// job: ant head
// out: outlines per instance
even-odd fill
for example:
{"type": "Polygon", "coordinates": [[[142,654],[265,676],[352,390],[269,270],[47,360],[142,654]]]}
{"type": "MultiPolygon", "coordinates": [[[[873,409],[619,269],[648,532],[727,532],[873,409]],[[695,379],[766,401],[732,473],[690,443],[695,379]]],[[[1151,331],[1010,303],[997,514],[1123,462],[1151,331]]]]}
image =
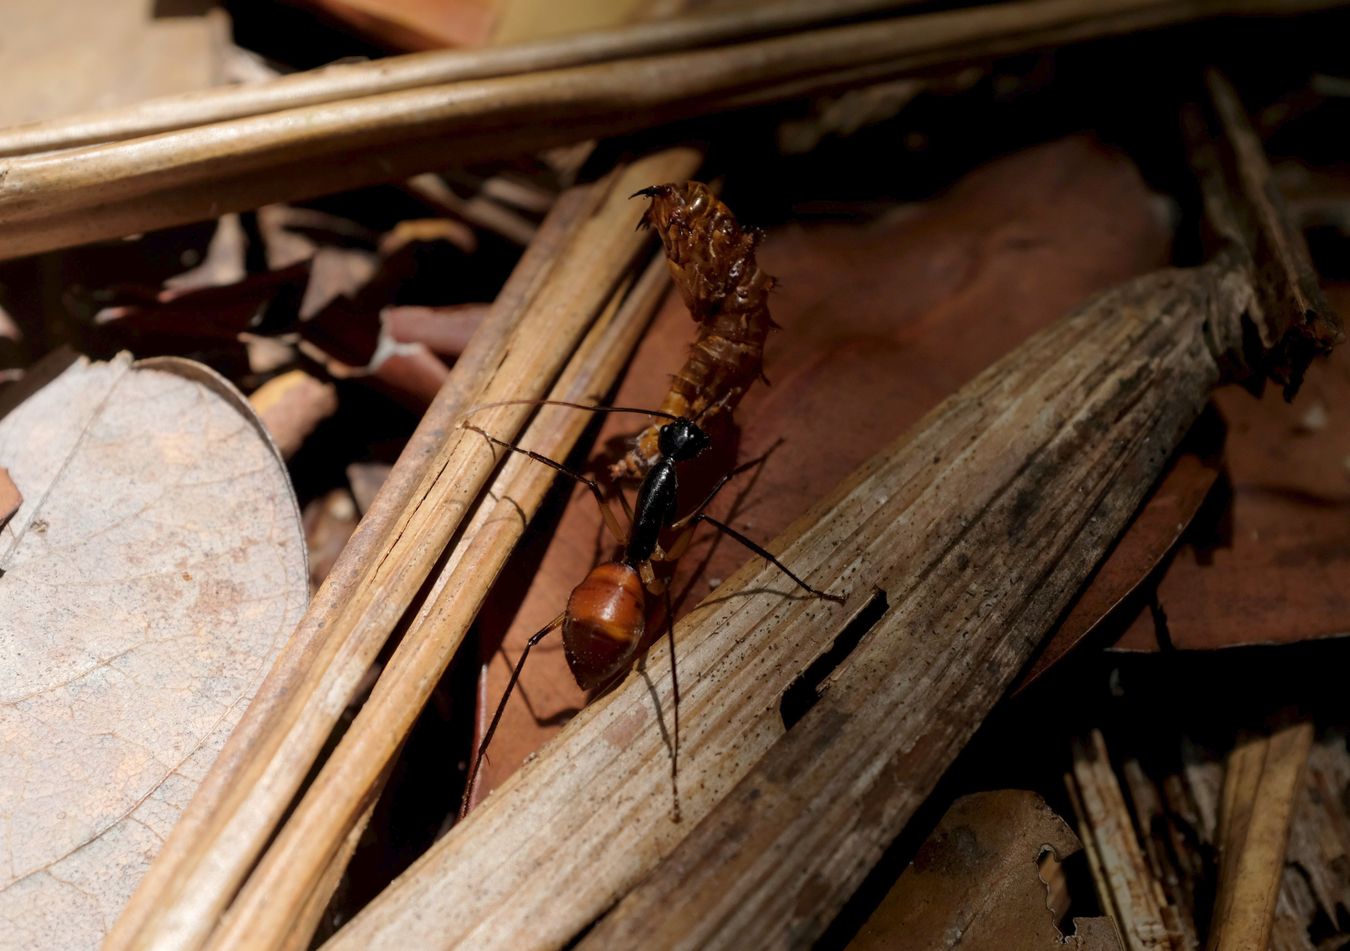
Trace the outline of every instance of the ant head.
{"type": "Polygon", "coordinates": [[[658,444],[661,454],[677,461],[684,461],[694,458],[710,447],[711,442],[707,434],[689,419],[680,418],[661,427],[658,436],[658,444]]]}

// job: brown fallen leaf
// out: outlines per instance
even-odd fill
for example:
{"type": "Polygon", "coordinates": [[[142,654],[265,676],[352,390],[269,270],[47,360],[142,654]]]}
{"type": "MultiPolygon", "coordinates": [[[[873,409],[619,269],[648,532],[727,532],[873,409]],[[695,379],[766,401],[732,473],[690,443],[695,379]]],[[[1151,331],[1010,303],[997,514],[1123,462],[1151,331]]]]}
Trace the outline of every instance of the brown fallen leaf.
{"type": "Polygon", "coordinates": [[[0,534],[0,838],[0,931],[9,947],[96,947],[144,872],[295,624],[307,598],[307,569],[299,515],[284,466],[242,396],[211,370],[187,360],[160,359],[136,363],[125,354],[108,363],[74,362],[0,421],[0,453],[31,500],[0,534]]]}
{"type": "Polygon", "coordinates": [[[490,305],[469,303],[443,306],[422,306],[410,305],[385,307],[381,312],[380,318],[386,335],[396,343],[421,343],[439,356],[456,357],[462,352],[472,334],[485,318],[490,305]]]}
{"type": "Polygon", "coordinates": [[[1119,633],[1119,616],[1135,605],[1131,595],[1149,579],[1177,545],[1214,487],[1221,471],[1224,433],[1222,423],[1212,409],[1198,419],[1156,487],[1033,660],[1010,692],[1020,693],[1083,642],[1101,630],[1112,636],[1119,633]]]}
{"type": "Polygon", "coordinates": [[[1037,869],[1043,854],[1050,853],[1060,862],[1083,847],[1066,823],[1035,793],[1022,790],[1000,790],[964,796],[952,805],[911,863],[851,943],[848,951],[887,949],[1001,948],[1007,951],[1060,948],[1107,951],[1124,947],[1110,918],[1076,918],[1069,936],[1062,933],[1047,901],[1047,885],[1037,869]]]}
{"type": "Polygon", "coordinates": [[[6,77],[6,92],[0,104],[0,126],[131,104],[157,96],[200,89],[221,81],[222,52],[229,32],[228,18],[212,4],[155,4],[140,0],[54,0],[38,4],[5,5],[4,43],[0,45],[0,69],[6,77]],[[160,6],[172,6],[176,12],[163,16],[160,6]]]}
{"type": "Polygon", "coordinates": [[[341,23],[361,37],[392,51],[420,51],[451,47],[478,47],[490,36],[496,17],[496,3],[485,0],[362,0],[295,0],[301,5],[313,8],[318,13],[341,23]]]}
{"type": "MultiPolygon", "coordinates": [[[[1211,523],[1197,523],[1156,586],[1157,612],[1144,605],[1115,646],[1123,650],[1157,650],[1160,641],[1178,649],[1206,649],[1247,644],[1288,643],[1306,639],[1350,634],[1350,546],[1346,532],[1350,509],[1350,356],[1343,348],[1310,367],[1298,402],[1288,405],[1272,387],[1257,401],[1244,391],[1232,387],[1217,392],[1214,399],[1227,425],[1226,464],[1231,481],[1231,501],[1211,523]]],[[[1333,309],[1350,313],[1350,284],[1327,284],[1327,298],[1333,309]]]]}

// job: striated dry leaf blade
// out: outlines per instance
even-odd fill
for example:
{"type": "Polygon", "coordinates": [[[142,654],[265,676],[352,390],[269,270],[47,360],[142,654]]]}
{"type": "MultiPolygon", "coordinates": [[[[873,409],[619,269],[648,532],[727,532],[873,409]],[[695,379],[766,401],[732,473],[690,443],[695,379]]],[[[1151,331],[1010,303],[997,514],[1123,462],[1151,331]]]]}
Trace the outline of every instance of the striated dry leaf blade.
{"type": "Polygon", "coordinates": [[[304,539],[285,467],[241,396],[211,371],[189,361],[170,359],[134,363],[125,354],[108,363],[76,362],[0,421],[0,453],[26,500],[0,537],[0,931],[0,945],[11,947],[96,947],[156,852],[299,617],[308,592],[304,539]]]}

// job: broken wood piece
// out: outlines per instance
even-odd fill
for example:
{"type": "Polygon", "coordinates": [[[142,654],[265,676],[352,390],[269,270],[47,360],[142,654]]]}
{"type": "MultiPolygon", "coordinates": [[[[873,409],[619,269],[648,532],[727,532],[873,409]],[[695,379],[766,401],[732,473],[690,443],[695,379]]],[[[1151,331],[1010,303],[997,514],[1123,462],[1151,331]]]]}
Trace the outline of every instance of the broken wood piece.
{"type": "MultiPolygon", "coordinates": [[[[263,850],[382,645],[419,592],[495,463],[456,423],[468,405],[495,399],[542,397],[645,241],[632,229],[633,211],[626,195],[652,181],[688,177],[700,159],[692,150],[674,150],[636,159],[595,184],[570,189],[558,201],[401,456],[400,460],[309,608],[262,688],[108,938],[108,948],[129,947],[170,940],[186,946],[203,942],[263,850]]],[[[530,409],[512,406],[481,417],[503,438],[514,438],[530,409]]]]}
{"type": "Polygon", "coordinates": [[[1079,835],[1089,845],[1094,877],[1102,904],[1116,920],[1128,951],[1181,948],[1180,934],[1174,934],[1168,923],[1166,896],[1145,859],[1101,732],[1094,730],[1086,743],[1075,740],[1073,754],[1073,772],[1067,779],[1071,796],[1079,813],[1079,835]]]}
{"type": "Polygon", "coordinates": [[[1047,885],[1038,873],[1038,861],[1047,853],[1060,862],[1081,850],[1082,844],[1065,823],[1036,793],[1020,790],[1000,790],[963,796],[951,806],[893,887],[848,946],[848,951],[907,949],[918,951],[993,946],[1014,951],[1047,951],[1058,948],[1104,951],[1123,948],[1114,923],[1108,918],[1076,918],[1065,935],[1047,904],[1047,885]]]}
{"type": "Polygon", "coordinates": [[[1218,890],[1207,946],[1212,951],[1261,951],[1268,947],[1275,918],[1292,818],[1301,793],[1303,772],[1313,740],[1313,726],[1308,721],[1287,726],[1268,737],[1253,738],[1241,744],[1230,754],[1224,779],[1223,802],[1217,839],[1220,852],[1218,890]]]}
{"type": "Polygon", "coordinates": [[[1206,221],[1248,272],[1260,277],[1253,284],[1262,319],[1256,323],[1261,345],[1267,351],[1262,374],[1284,385],[1286,399],[1296,393],[1312,357],[1325,355],[1344,338],[1340,323],[1330,311],[1320,289],[1304,237],[1287,213],[1261,144],[1234,89],[1223,75],[1212,69],[1205,72],[1206,106],[1184,110],[1182,118],[1190,159],[1203,190],[1206,221]]]}
{"type": "Polygon", "coordinates": [[[1233,0],[1231,5],[1202,0],[1160,4],[1155,0],[1025,0],[819,29],[712,49],[654,55],[555,70],[429,86],[302,107],[104,145],[0,161],[0,259],[170,226],[277,201],[293,200],[405,177],[454,163],[524,154],[601,135],[611,137],[690,117],[832,91],[942,66],[1237,12],[1293,13],[1335,5],[1338,0],[1233,0]]]}

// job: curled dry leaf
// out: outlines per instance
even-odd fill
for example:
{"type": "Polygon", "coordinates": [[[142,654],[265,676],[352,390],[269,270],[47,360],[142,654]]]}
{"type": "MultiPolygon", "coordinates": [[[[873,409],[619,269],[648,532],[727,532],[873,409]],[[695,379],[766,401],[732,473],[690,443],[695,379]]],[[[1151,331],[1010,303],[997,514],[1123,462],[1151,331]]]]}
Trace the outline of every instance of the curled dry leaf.
{"type": "Polygon", "coordinates": [[[953,804],[911,863],[849,946],[849,951],[876,949],[936,949],[962,947],[996,947],[1009,950],[1059,948],[1106,951],[1123,947],[1110,918],[1076,918],[1070,936],[1063,935],[1047,902],[1047,884],[1037,869],[1045,852],[1061,861],[1082,849],[1082,843],[1036,793],[1020,790],[999,790],[965,796],[953,804]]]}
{"type": "Polygon", "coordinates": [[[0,852],[0,933],[9,947],[96,947],[158,849],[297,620],[307,595],[304,544],[294,497],[282,461],[242,397],[207,368],[178,358],[134,363],[125,354],[106,364],[77,361],[0,421],[0,454],[29,499],[0,536],[0,852]]]}
{"type": "Polygon", "coordinates": [[[338,410],[337,388],[297,368],[274,377],[253,392],[249,399],[251,405],[270,434],[283,457],[290,460],[322,421],[330,417],[338,410]]]}

